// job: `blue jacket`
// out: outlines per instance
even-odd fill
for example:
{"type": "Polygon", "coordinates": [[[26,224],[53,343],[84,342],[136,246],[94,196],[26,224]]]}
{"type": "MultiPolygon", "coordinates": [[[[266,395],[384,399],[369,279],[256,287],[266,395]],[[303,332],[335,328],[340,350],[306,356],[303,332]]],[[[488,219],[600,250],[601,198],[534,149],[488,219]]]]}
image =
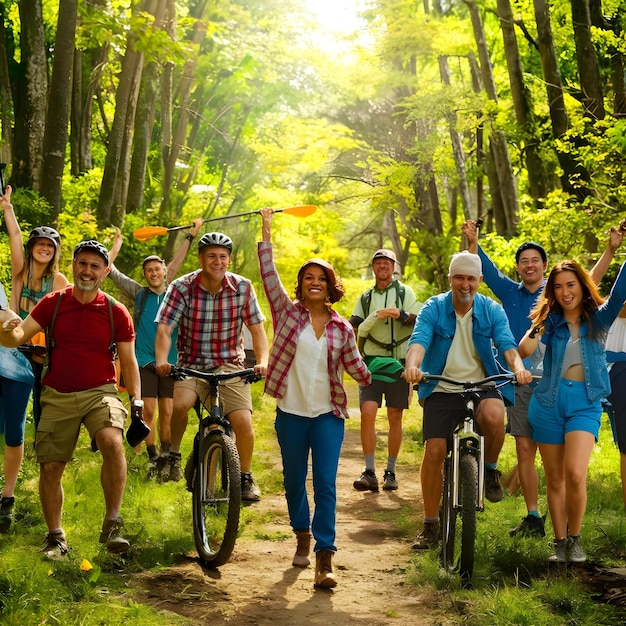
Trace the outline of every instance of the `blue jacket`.
{"type": "MultiPolygon", "coordinates": [[[[420,344],[426,351],[421,367],[422,371],[432,374],[442,375],[456,329],[456,317],[452,302],[452,293],[450,291],[430,298],[423,306],[418,315],[413,332],[409,340],[409,347],[414,344],[420,344]]],[[[477,293],[474,298],[473,307],[473,339],[476,350],[482,362],[487,376],[502,373],[502,369],[496,361],[494,347],[502,354],[510,349],[517,349],[517,344],[513,336],[503,307],[492,299],[477,293]]],[[[432,394],[438,382],[434,381],[419,385],[419,399],[422,400],[432,394]]],[[[514,404],[514,387],[506,384],[501,390],[508,404],[514,404]]]]}
{"type": "MultiPolygon", "coordinates": [[[[580,327],[580,341],[587,395],[590,402],[595,402],[604,398],[610,394],[611,390],[604,344],[606,333],[621,309],[626,299],[626,277],[625,264],[623,264],[609,296],[593,315],[594,325],[603,329],[603,335],[598,338],[589,337],[590,326],[585,321],[580,327]]],[[[571,336],[565,319],[561,313],[552,312],[548,315],[541,340],[546,346],[543,375],[534,392],[537,399],[543,406],[550,407],[554,405],[556,394],[562,374],[561,370],[567,342],[571,336]]]]}

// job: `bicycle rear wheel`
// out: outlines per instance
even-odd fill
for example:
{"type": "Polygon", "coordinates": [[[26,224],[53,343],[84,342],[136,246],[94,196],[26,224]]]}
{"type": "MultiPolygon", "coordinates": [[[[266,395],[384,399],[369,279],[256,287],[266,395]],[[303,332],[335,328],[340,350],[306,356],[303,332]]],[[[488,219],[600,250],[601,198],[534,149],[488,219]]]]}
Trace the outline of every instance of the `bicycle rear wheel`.
{"type": "Polygon", "coordinates": [[[444,479],[442,505],[440,516],[441,542],[441,561],[444,568],[448,571],[454,570],[455,566],[455,550],[457,510],[454,506],[453,499],[453,465],[451,456],[447,456],[444,465],[444,479]]]}
{"type": "Polygon", "coordinates": [[[476,458],[473,454],[468,453],[461,455],[460,464],[461,508],[461,521],[462,525],[461,536],[461,549],[459,569],[460,575],[464,584],[469,583],[473,572],[475,553],[476,519],[478,500],[478,463],[476,458]]]}
{"type": "Polygon", "coordinates": [[[212,567],[217,567],[227,562],[233,551],[238,532],[241,498],[241,477],[238,453],[233,440],[221,431],[210,432],[200,443],[198,454],[198,462],[193,491],[193,517],[194,539],[200,559],[212,567]]]}

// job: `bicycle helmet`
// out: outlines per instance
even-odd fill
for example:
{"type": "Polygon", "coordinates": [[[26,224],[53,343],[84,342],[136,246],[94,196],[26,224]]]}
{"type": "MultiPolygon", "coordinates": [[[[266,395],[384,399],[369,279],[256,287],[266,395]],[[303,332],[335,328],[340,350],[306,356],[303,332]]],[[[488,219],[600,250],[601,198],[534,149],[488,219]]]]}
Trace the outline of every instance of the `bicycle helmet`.
{"type": "Polygon", "coordinates": [[[198,252],[202,251],[204,248],[212,246],[218,246],[225,247],[232,254],[233,242],[228,236],[218,232],[211,232],[203,235],[198,242],[198,252]]]}
{"type": "Polygon", "coordinates": [[[35,228],[30,232],[29,237],[26,243],[26,248],[28,249],[32,247],[37,239],[47,239],[53,242],[57,251],[59,250],[61,242],[60,234],[53,228],[45,226],[40,226],[35,228]]]}
{"type": "Polygon", "coordinates": [[[109,265],[109,256],[107,248],[99,242],[94,240],[87,240],[78,243],[74,249],[73,255],[73,259],[76,259],[77,254],[84,251],[89,251],[94,252],[99,255],[104,259],[107,266],[109,265]]]}

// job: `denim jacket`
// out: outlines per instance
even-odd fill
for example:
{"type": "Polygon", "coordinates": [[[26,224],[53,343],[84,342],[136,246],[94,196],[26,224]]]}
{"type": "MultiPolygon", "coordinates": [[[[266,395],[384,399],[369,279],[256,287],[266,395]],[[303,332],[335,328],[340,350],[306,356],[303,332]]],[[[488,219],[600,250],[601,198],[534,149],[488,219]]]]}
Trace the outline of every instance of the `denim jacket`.
{"type": "MultiPolygon", "coordinates": [[[[589,336],[590,329],[587,322],[583,322],[580,329],[580,342],[587,396],[590,402],[595,402],[604,398],[611,393],[605,350],[605,341],[606,333],[621,309],[626,299],[626,277],[625,264],[623,264],[609,296],[593,315],[594,325],[601,327],[604,333],[595,339],[589,336]]],[[[538,401],[545,407],[553,407],[562,373],[561,369],[567,343],[570,338],[570,333],[565,319],[561,313],[552,312],[548,315],[541,340],[546,346],[543,375],[534,392],[538,401]]]]}
{"type": "MultiPolygon", "coordinates": [[[[418,315],[413,332],[409,340],[409,347],[414,344],[420,344],[426,351],[421,367],[422,371],[435,375],[442,375],[456,329],[456,316],[452,301],[451,291],[431,297],[423,306],[418,315]]],[[[503,372],[496,360],[494,348],[501,354],[512,348],[517,350],[517,345],[511,332],[508,320],[502,306],[486,296],[477,293],[474,298],[472,316],[474,345],[488,377],[503,372]]],[[[419,385],[419,399],[422,400],[432,394],[438,382],[434,381],[419,385]]],[[[501,390],[508,404],[514,404],[514,387],[506,384],[501,390]]]]}

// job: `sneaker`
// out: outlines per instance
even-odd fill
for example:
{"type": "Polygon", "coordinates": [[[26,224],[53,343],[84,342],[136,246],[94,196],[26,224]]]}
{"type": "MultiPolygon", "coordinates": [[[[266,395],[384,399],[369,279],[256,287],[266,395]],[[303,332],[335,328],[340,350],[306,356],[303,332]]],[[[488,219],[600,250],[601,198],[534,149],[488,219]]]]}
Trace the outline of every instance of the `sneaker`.
{"type": "Polygon", "coordinates": [[[526,536],[532,536],[545,537],[544,518],[529,514],[525,517],[523,517],[521,523],[514,528],[510,529],[509,534],[512,537],[517,535],[526,536]]]}
{"type": "Polygon", "coordinates": [[[579,542],[580,535],[572,535],[568,537],[568,541],[566,549],[567,561],[574,563],[582,563],[586,561],[586,555],[582,547],[579,542]]]}
{"type": "Polygon", "coordinates": [[[495,503],[500,501],[503,497],[503,489],[500,481],[501,473],[498,469],[485,469],[485,497],[491,502],[495,503]]]}
{"type": "Polygon", "coordinates": [[[15,499],[12,497],[3,496],[0,500],[0,533],[5,535],[8,531],[13,521],[13,508],[15,499]]]}
{"type": "Polygon", "coordinates": [[[161,454],[157,459],[157,478],[162,482],[168,482],[170,479],[170,460],[169,453],[165,454],[161,454]]]}
{"type": "Polygon", "coordinates": [[[437,546],[439,542],[439,533],[440,535],[439,521],[435,522],[425,522],[422,532],[417,536],[415,541],[412,546],[412,550],[426,550],[437,546]]]}
{"type": "Polygon", "coordinates": [[[162,471],[161,476],[163,482],[171,481],[174,482],[178,482],[183,478],[182,457],[181,453],[171,452],[169,454],[168,471],[162,471]]]}
{"type": "Polygon", "coordinates": [[[52,560],[63,560],[69,549],[63,530],[53,533],[48,533],[44,540],[44,546],[40,551],[48,558],[52,560]]]}
{"type": "Polygon", "coordinates": [[[369,490],[375,492],[379,492],[379,487],[377,478],[374,470],[365,469],[359,478],[353,484],[354,488],[359,491],[365,491],[369,490]]]}
{"type": "Polygon", "coordinates": [[[242,501],[255,502],[259,501],[261,498],[261,493],[251,473],[241,473],[241,481],[242,501]]]}
{"type": "Polygon", "coordinates": [[[108,551],[114,554],[122,554],[127,552],[130,547],[130,542],[122,536],[121,529],[123,526],[123,521],[121,517],[113,520],[107,519],[104,520],[101,533],[98,541],[105,544],[108,551]]]}
{"type": "Polygon", "coordinates": [[[549,562],[556,563],[567,563],[567,557],[568,539],[564,538],[559,540],[555,540],[554,543],[555,552],[548,558],[549,562]]]}
{"type": "Polygon", "coordinates": [[[382,485],[383,490],[390,490],[390,491],[398,489],[398,483],[395,476],[395,473],[385,469],[383,480],[383,487],[382,485]]]}

